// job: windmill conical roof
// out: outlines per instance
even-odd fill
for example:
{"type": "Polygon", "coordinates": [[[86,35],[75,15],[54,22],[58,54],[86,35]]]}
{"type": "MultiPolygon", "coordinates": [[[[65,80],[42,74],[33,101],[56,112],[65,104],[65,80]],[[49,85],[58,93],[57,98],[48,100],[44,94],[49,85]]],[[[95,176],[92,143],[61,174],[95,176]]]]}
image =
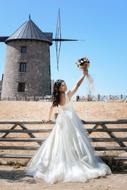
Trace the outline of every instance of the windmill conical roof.
{"type": "Polygon", "coordinates": [[[31,19],[30,17],[28,21],[27,21],[23,24],[8,38],[7,38],[6,42],[14,40],[22,40],[20,39],[29,40],[35,40],[44,41],[50,44],[51,46],[52,42],[52,33],[46,33],[42,32],[40,28],[31,20],[31,19]]]}

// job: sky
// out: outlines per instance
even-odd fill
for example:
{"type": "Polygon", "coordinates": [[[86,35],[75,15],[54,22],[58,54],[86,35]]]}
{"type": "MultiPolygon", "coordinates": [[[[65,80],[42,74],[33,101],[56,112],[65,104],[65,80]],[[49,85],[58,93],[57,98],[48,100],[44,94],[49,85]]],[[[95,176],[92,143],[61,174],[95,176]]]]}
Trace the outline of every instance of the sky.
{"type": "MultiPolygon", "coordinates": [[[[15,0],[0,0],[0,36],[10,35],[20,26],[26,21],[28,20],[29,14],[31,14],[31,18],[43,32],[53,32],[55,38],[57,16],[59,7],[61,14],[61,27],[62,37],[65,38],[77,39],[80,41],[74,42],[63,42],[61,47],[60,64],[59,62],[60,68],[57,72],[55,45],[54,43],[50,48],[51,72],[51,78],[55,80],[58,79],[64,79],[67,84],[68,89],[72,89],[75,84],[80,78],[82,75],[82,71],[77,68],[75,62],[81,57],[88,57],[91,63],[90,66],[89,71],[94,81],[94,88],[93,95],[99,94],[106,95],[112,94],[113,95],[127,94],[127,0],[45,0],[21,0],[23,1],[15,0]]],[[[6,46],[4,43],[0,43],[0,78],[3,72],[4,74],[4,69],[6,50],[6,46]]],[[[86,78],[77,92],[78,95],[86,95],[88,91],[88,83],[86,78]]]]}

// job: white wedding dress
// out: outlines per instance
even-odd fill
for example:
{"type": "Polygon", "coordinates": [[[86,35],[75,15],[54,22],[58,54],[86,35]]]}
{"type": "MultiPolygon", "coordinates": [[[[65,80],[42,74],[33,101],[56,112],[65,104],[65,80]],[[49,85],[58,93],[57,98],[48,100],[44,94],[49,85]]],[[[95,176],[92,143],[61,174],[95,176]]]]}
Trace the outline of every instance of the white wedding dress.
{"type": "Polygon", "coordinates": [[[82,123],[78,116],[75,112],[73,108],[72,102],[66,94],[66,104],[63,106],[58,106],[58,110],[59,112],[57,117],[56,122],[51,132],[45,141],[41,145],[37,152],[35,153],[33,157],[28,163],[26,167],[26,175],[32,176],[36,178],[40,178],[44,179],[48,183],[52,184],[60,181],[63,182],[85,182],[89,179],[96,178],[102,176],[108,175],[112,173],[110,167],[99,157],[95,155],[95,152],[91,144],[91,140],[89,139],[87,130],[84,128],[82,123]]]}

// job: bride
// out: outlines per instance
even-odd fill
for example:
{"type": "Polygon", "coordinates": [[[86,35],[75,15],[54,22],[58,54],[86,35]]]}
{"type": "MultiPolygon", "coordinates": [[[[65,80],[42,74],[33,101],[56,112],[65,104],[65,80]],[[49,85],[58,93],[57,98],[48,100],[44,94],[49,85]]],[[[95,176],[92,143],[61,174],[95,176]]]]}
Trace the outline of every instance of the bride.
{"type": "Polygon", "coordinates": [[[67,91],[66,83],[62,80],[57,80],[54,85],[53,98],[53,102],[50,109],[49,116],[49,120],[50,122],[53,109],[56,105],[58,108],[58,115],[56,119],[56,122],[51,132],[45,141],[41,145],[40,147],[33,157],[28,163],[26,167],[26,174],[34,177],[35,178],[41,178],[47,182],[52,184],[60,181],[63,182],[85,182],[92,178],[96,178],[107,175],[111,174],[112,172],[108,165],[102,161],[100,157],[96,156],[90,140],[88,136],[88,131],[84,128],[80,119],[74,110],[72,104],[71,98],[77,90],[83,81],[86,76],[88,75],[88,71],[84,71],[82,76],[75,86],[71,91],[67,91]]]}

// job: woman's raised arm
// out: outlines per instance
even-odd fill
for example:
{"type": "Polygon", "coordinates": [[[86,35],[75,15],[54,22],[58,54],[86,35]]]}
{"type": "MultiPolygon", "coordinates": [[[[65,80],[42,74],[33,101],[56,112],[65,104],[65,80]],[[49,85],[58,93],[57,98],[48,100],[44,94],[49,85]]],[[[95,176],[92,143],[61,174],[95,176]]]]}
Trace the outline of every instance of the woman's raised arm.
{"type": "Polygon", "coordinates": [[[85,77],[88,73],[83,72],[85,73],[84,74],[77,82],[72,90],[68,91],[68,93],[67,93],[70,98],[73,96],[78,89],[79,87],[83,81],[85,77]]]}

